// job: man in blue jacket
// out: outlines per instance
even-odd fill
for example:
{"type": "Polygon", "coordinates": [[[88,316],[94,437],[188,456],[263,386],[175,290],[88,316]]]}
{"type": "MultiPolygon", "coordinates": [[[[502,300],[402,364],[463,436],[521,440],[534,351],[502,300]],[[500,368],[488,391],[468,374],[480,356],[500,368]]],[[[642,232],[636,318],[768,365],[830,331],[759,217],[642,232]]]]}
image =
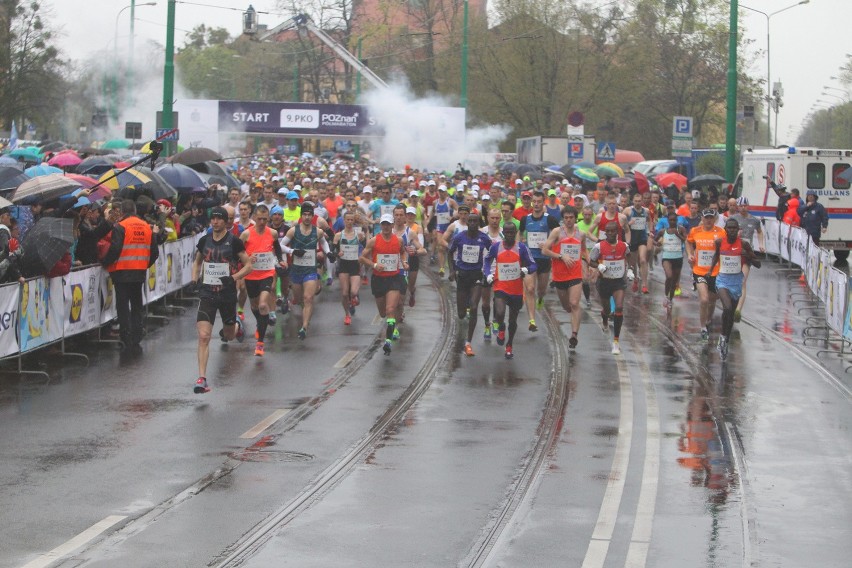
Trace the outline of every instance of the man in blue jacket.
{"type": "Polygon", "coordinates": [[[801,219],[800,225],[812,239],[816,245],[819,245],[821,234],[827,232],[828,220],[828,215],[826,210],[823,205],[818,203],[818,196],[815,190],[811,189],[807,191],[805,201],[799,206],[797,211],[801,219]]]}

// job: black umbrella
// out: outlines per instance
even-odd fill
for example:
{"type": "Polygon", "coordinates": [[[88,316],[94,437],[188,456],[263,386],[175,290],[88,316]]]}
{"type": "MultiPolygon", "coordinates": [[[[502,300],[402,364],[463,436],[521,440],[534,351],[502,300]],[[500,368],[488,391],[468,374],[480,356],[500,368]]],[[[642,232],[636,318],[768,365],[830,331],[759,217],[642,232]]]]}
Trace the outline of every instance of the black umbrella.
{"type": "Polygon", "coordinates": [[[54,141],[52,142],[48,142],[39,147],[40,151],[43,153],[49,152],[53,152],[67,148],[67,143],[60,141],[54,141]]]}
{"type": "Polygon", "coordinates": [[[194,188],[199,187],[206,187],[204,181],[199,173],[185,165],[172,163],[157,168],[155,171],[173,187],[179,191],[190,191],[194,188]]]}
{"type": "Polygon", "coordinates": [[[27,232],[21,246],[24,251],[20,266],[22,274],[27,277],[47,274],[53,267],[70,248],[74,240],[73,231],[73,219],[44,217],[38,220],[27,232]]]}
{"type": "Polygon", "coordinates": [[[514,172],[519,166],[519,164],[515,162],[505,162],[499,167],[499,171],[506,173],[510,172],[514,172]]]}
{"type": "Polygon", "coordinates": [[[213,161],[222,160],[223,158],[219,153],[211,149],[202,147],[193,147],[177,153],[170,158],[170,162],[176,164],[190,165],[203,163],[209,161],[213,161]]]}
{"type": "Polygon", "coordinates": [[[93,156],[85,159],[79,164],[76,167],[76,172],[85,175],[93,175],[100,176],[113,168],[115,161],[103,156],[93,156]]]}
{"type": "Polygon", "coordinates": [[[520,164],[514,171],[514,173],[521,177],[526,175],[531,176],[539,172],[537,167],[533,165],[529,164],[520,164]]]}
{"type": "Polygon", "coordinates": [[[137,171],[144,174],[152,180],[141,187],[149,190],[154,200],[167,199],[174,203],[178,193],[176,189],[172,185],[156,172],[146,167],[137,166],[137,171]]]}
{"type": "Polygon", "coordinates": [[[25,182],[31,179],[20,170],[14,167],[0,167],[0,190],[16,188],[25,182]]]}
{"type": "Polygon", "coordinates": [[[727,183],[726,179],[721,176],[713,174],[706,174],[702,175],[699,175],[689,180],[687,185],[690,187],[698,187],[712,185],[721,185],[727,183]]]}
{"type": "MultiPolygon", "coordinates": [[[[219,183],[229,188],[239,188],[240,184],[231,176],[226,172],[222,165],[214,161],[207,161],[202,163],[190,165],[192,169],[202,174],[206,174],[211,177],[222,178],[214,183],[219,183]]],[[[212,182],[208,179],[206,180],[208,184],[215,182],[212,182]]]]}

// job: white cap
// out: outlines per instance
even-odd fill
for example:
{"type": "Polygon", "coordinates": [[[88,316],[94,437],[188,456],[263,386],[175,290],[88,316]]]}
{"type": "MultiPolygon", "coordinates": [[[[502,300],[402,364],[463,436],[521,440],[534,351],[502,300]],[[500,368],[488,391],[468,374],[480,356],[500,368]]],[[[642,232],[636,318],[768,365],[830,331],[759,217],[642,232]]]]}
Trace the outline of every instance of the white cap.
{"type": "Polygon", "coordinates": [[[316,178],[314,178],[313,181],[315,183],[321,183],[322,181],[322,179],[318,177],[316,178]]]}
{"type": "Polygon", "coordinates": [[[366,185],[362,190],[362,193],[368,193],[372,194],[373,191],[371,186],[370,185],[366,185]]]}
{"type": "Polygon", "coordinates": [[[434,180],[429,180],[428,182],[428,186],[434,186],[436,185],[436,181],[434,180]]]}
{"type": "Polygon", "coordinates": [[[477,191],[473,191],[469,194],[475,199],[479,197],[479,193],[477,191]]]}
{"type": "Polygon", "coordinates": [[[407,207],[406,210],[406,214],[415,214],[416,216],[417,210],[417,209],[413,207],[407,207]]]}
{"type": "Polygon", "coordinates": [[[296,184],[295,186],[294,184],[293,190],[298,192],[302,190],[302,186],[298,184],[296,184]]]}
{"type": "Polygon", "coordinates": [[[479,184],[480,182],[479,178],[474,178],[472,181],[473,184],[479,184]]]}
{"type": "Polygon", "coordinates": [[[289,194],[289,189],[286,187],[282,187],[277,191],[278,195],[286,195],[288,192],[289,194]]]}
{"type": "Polygon", "coordinates": [[[503,187],[501,183],[496,181],[492,183],[491,187],[494,188],[501,188],[503,187]]]}
{"type": "Polygon", "coordinates": [[[408,181],[414,181],[414,177],[412,176],[408,176],[408,181]]]}
{"type": "Polygon", "coordinates": [[[412,197],[419,197],[420,195],[420,193],[418,191],[414,190],[410,192],[409,196],[412,197]]]}
{"type": "Polygon", "coordinates": [[[484,201],[489,200],[491,199],[489,194],[487,193],[483,193],[481,197],[481,200],[484,201]]]}
{"type": "Polygon", "coordinates": [[[542,189],[543,190],[548,190],[552,189],[550,185],[548,184],[543,184],[542,189]]]}
{"type": "Polygon", "coordinates": [[[480,186],[477,184],[475,183],[471,185],[471,190],[474,191],[478,191],[480,190],[480,186]]]}
{"type": "Polygon", "coordinates": [[[380,223],[390,223],[392,224],[394,222],[393,217],[393,215],[389,214],[383,214],[380,219],[380,223]]]}
{"type": "Polygon", "coordinates": [[[464,186],[468,185],[468,182],[465,180],[461,180],[459,184],[464,186]]]}
{"type": "Polygon", "coordinates": [[[438,190],[441,191],[447,191],[447,186],[443,184],[442,184],[438,186],[438,190]]]}
{"type": "Polygon", "coordinates": [[[418,185],[419,187],[423,187],[427,186],[427,181],[423,180],[421,180],[418,185]]]}
{"type": "Polygon", "coordinates": [[[271,181],[279,181],[279,177],[277,176],[273,176],[271,179],[271,181]]]}

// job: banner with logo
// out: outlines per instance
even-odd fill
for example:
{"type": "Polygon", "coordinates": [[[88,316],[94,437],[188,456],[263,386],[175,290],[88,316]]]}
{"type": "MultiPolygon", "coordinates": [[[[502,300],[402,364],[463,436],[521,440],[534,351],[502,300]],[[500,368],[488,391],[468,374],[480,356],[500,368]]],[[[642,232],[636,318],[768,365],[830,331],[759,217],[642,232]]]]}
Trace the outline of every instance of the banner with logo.
{"type": "Polygon", "coordinates": [[[52,279],[38,278],[25,281],[21,286],[21,301],[19,325],[20,335],[20,351],[25,352],[62,338],[64,331],[63,321],[65,313],[64,308],[64,294],[63,279],[61,277],[52,279]]]}
{"type": "Polygon", "coordinates": [[[852,278],[849,278],[847,283],[846,304],[846,309],[843,328],[843,336],[846,341],[852,342],[852,278]]]}
{"type": "Polygon", "coordinates": [[[807,283],[812,293],[819,296],[819,291],[818,276],[821,266],[821,249],[808,237],[808,256],[806,271],[805,271],[807,283]]]}
{"type": "Polygon", "coordinates": [[[114,320],[117,318],[117,313],[115,299],[115,293],[112,281],[108,273],[105,269],[101,269],[100,274],[100,284],[99,288],[100,304],[100,318],[101,324],[105,324],[114,320]]]}
{"type": "Polygon", "coordinates": [[[844,326],[844,319],[846,311],[846,303],[848,283],[848,278],[846,274],[834,268],[829,269],[829,286],[828,297],[825,302],[825,306],[826,320],[829,327],[839,334],[842,333],[844,326]]]}
{"type": "Polygon", "coordinates": [[[165,296],[166,292],[165,279],[165,261],[164,246],[160,244],[160,253],[156,262],[148,268],[147,275],[143,289],[144,291],[144,303],[148,304],[157,300],[165,296]]]}
{"type": "Polygon", "coordinates": [[[780,256],[780,247],[779,243],[780,237],[779,229],[780,227],[779,222],[775,219],[767,219],[764,226],[765,240],[765,248],[767,253],[776,256],[780,256]]]}
{"type": "Polygon", "coordinates": [[[833,255],[831,251],[824,249],[820,249],[821,260],[820,261],[820,270],[818,276],[818,294],[819,299],[826,303],[828,302],[829,290],[829,273],[833,265],[833,255]]]}
{"type": "Polygon", "coordinates": [[[780,234],[780,255],[783,260],[790,260],[790,232],[791,226],[787,224],[780,224],[779,228],[780,234]]]}
{"type": "Polygon", "coordinates": [[[64,332],[67,337],[97,328],[101,323],[100,275],[103,270],[99,267],[92,267],[83,270],[73,271],[65,277],[65,313],[64,332]]]}
{"type": "Polygon", "coordinates": [[[806,255],[808,242],[809,238],[806,232],[800,227],[791,227],[790,234],[790,244],[791,250],[790,255],[790,259],[793,264],[803,268],[805,267],[807,257],[806,255]]]}
{"type": "Polygon", "coordinates": [[[19,346],[17,334],[18,324],[18,314],[20,295],[20,284],[16,283],[0,286],[0,358],[15,354],[19,352],[19,346]]]}
{"type": "Polygon", "coordinates": [[[164,243],[163,250],[165,257],[165,284],[167,293],[171,293],[176,291],[181,288],[180,279],[180,256],[182,248],[181,240],[164,243]]]}

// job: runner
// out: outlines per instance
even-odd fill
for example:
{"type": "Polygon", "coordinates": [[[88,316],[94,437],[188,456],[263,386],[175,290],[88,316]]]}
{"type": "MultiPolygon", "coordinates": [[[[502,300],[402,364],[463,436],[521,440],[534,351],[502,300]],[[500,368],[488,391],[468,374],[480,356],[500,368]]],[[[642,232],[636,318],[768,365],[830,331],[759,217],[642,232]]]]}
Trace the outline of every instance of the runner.
{"type": "Polygon", "coordinates": [[[323,231],[313,224],[314,208],[310,202],[302,203],[300,223],[289,230],[282,241],[283,249],[285,253],[293,255],[293,261],[290,270],[290,280],[293,293],[293,303],[302,305],[302,324],[298,332],[298,337],[303,341],[306,337],[314,307],[314,298],[320,286],[319,277],[317,270],[317,250],[321,249],[328,258],[330,250],[323,231]],[[288,247],[292,242],[293,248],[288,247]]]}
{"type": "Polygon", "coordinates": [[[715,268],[718,262],[719,269],[716,281],[717,292],[723,308],[722,319],[722,329],[717,347],[723,362],[727,359],[729,341],[734,322],[734,311],[742,291],[745,277],[744,272],[745,266],[752,264],[760,269],[761,263],[757,260],[750,243],[739,238],[740,226],[736,219],[729,218],[724,229],[725,237],[715,240],[715,248],[711,268],[715,268]]]}
{"type": "MultiPolygon", "coordinates": [[[[492,337],[492,333],[498,333],[496,322],[492,323],[491,319],[492,305],[492,284],[483,279],[482,287],[481,308],[484,320],[484,340],[490,341],[492,337]]],[[[503,240],[503,233],[501,229],[501,210],[492,208],[488,210],[487,225],[482,231],[489,239],[492,245],[499,243],[503,240]]]]}
{"type": "Polygon", "coordinates": [[[717,296],[715,278],[719,270],[719,266],[714,266],[712,262],[716,246],[714,241],[725,237],[725,231],[719,227],[715,225],[716,211],[712,209],[705,209],[702,213],[702,224],[691,230],[687,238],[686,245],[688,259],[693,271],[693,279],[700,301],[699,324],[701,328],[701,338],[705,341],[709,340],[709,328],[715,308],[717,296]]]}
{"type": "MultiPolygon", "coordinates": [[[[393,228],[393,233],[400,241],[405,249],[408,256],[409,268],[412,260],[419,257],[421,248],[420,242],[415,233],[412,233],[407,224],[406,215],[406,206],[400,203],[394,207],[393,214],[394,227],[393,228]]],[[[400,290],[400,299],[397,305],[395,316],[396,320],[400,323],[404,322],[404,301],[408,288],[408,279],[409,273],[408,269],[400,269],[403,284],[400,290]]],[[[400,333],[398,325],[394,331],[393,341],[399,339],[400,333]]],[[[419,270],[419,262],[417,265],[419,270]]]]}
{"type": "Polygon", "coordinates": [[[519,228],[522,240],[529,248],[537,268],[534,274],[527,275],[524,279],[525,289],[525,301],[529,317],[529,330],[534,332],[538,330],[535,319],[535,309],[543,309],[544,297],[547,290],[551,268],[551,261],[542,251],[544,243],[553,230],[559,226],[559,219],[546,213],[544,204],[545,200],[543,192],[537,191],[533,194],[531,212],[521,219],[519,228]]]}
{"type": "Polygon", "coordinates": [[[513,341],[517,327],[517,319],[523,303],[524,284],[523,279],[526,275],[535,272],[536,265],[527,246],[523,243],[517,242],[517,230],[512,222],[503,225],[503,242],[492,245],[485,260],[484,270],[488,284],[493,283],[494,293],[494,315],[498,325],[497,344],[501,345],[506,344],[505,359],[513,359],[513,341]],[[508,342],[506,336],[506,326],[505,319],[507,306],[509,310],[508,342]]]}
{"type": "Polygon", "coordinates": [[[252,263],[241,240],[228,230],[227,221],[228,215],[227,210],[221,207],[214,207],[211,212],[212,233],[205,234],[198,242],[192,269],[192,286],[199,286],[199,304],[196,323],[198,335],[197,355],[199,376],[195,383],[194,390],[196,394],[210,392],[206,376],[209,353],[209,345],[217,312],[222,316],[223,326],[219,334],[225,342],[235,338],[242,343],[244,336],[242,324],[236,314],[237,290],[235,282],[243,280],[252,270],[252,263]],[[239,261],[241,268],[237,269],[239,261]]]}
{"type": "Polygon", "coordinates": [[[407,286],[409,298],[408,307],[414,307],[416,302],[415,296],[417,279],[419,274],[420,261],[420,257],[426,255],[425,242],[422,226],[416,222],[416,217],[417,213],[414,207],[410,206],[406,208],[406,220],[409,232],[412,239],[416,239],[419,244],[418,250],[414,244],[408,244],[407,250],[409,258],[408,282],[407,286]]]}
{"type": "Polygon", "coordinates": [[[381,229],[379,234],[369,239],[359,260],[363,264],[372,268],[371,289],[380,317],[386,318],[386,337],[383,347],[385,355],[390,355],[392,349],[391,345],[396,325],[395,315],[400,298],[400,292],[403,288],[404,280],[400,272],[400,268],[404,269],[408,268],[407,255],[401,241],[393,233],[393,216],[387,213],[380,218],[381,229]]]}
{"type": "Polygon", "coordinates": [[[478,318],[478,308],[481,297],[483,277],[483,264],[484,256],[491,247],[491,242],[487,235],[480,231],[480,217],[472,214],[467,221],[467,230],[456,235],[452,240],[448,248],[449,261],[449,281],[457,281],[456,299],[457,303],[457,311],[460,321],[469,316],[464,352],[466,356],[475,356],[471,343],[475,330],[478,318]]]}
{"type": "Polygon", "coordinates": [[[636,276],[633,280],[632,289],[634,293],[639,291],[641,280],[643,294],[648,294],[648,270],[647,245],[649,238],[649,231],[651,227],[649,210],[642,205],[642,194],[636,193],[633,197],[631,206],[624,209],[624,214],[628,221],[630,239],[629,244],[628,265],[636,276]]]}
{"type": "MultiPolygon", "coordinates": [[[[233,226],[234,234],[239,237],[244,231],[255,224],[252,215],[254,212],[254,206],[248,201],[242,201],[238,208],[238,217],[233,226]]],[[[244,324],[244,307],[247,300],[247,294],[245,284],[245,280],[241,279],[237,284],[238,295],[237,306],[237,315],[244,324]]]]}
{"type": "MultiPolygon", "coordinates": [[[[754,251],[754,236],[757,235],[757,249],[761,254],[765,253],[765,239],[760,219],[749,213],[749,203],[747,197],[741,196],[736,201],[738,212],[729,218],[735,219],[738,223],[740,227],[740,238],[751,246],[754,251]]],[[[746,297],[746,290],[750,267],[750,263],[743,263],[743,272],[742,293],[740,297],[734,313],[734,322],[740,322],[741,318],[741,313],[743,309],[746,297]]]]}
{"type": "Polygon", "coordinates": [[[283,258],[279,242],[274,231],[267,227],[269,219],[269,210],[264,204],[258,204],[255,208],[255,225],[241,233],[240,238],[245,245],[246,253],[252,257],[253,269],[245,278],[247,291],[251,308],[256,320],[256,340],[255,355],[260,357],[264,356],[264,345],[265,335],[269,322],[270,303],[272,302],[272,284],[277,258],[277,265],[286,268],[287,264],[283,258]]]}
{"type": "Polygon", "coordinates": [[[590,296],[589,271],[588,256],[590,251],[598,241],[598,226],[593,224],[595,216],[591,205],[583,205],[582,212],[575,225],[585,234],[585,253],[582,265],[583,277],[583,281],[582,288],[587,310],[592,308],[590,296]]]}
{"type": "Polygon", "coordinates": [[[544,255],[552,259],[552,278],[557,291],[557,295],[564,310],[570,313],[572,318],[572,335],[569,341],[569,348],[574,349],[578,343],[578,335],[582,314],[580,306],[583,278],[582,264],[585,257],[586,235],[579,230],[576,225],[576,208],[567,205],[562,211],[562,224],[551,231],[541,250],[544,255]]]}
{"type": "Polygon", "coordinates": [[[361,283],[359,256],[366,239],[366,236],[363,231],[359,233],[355,229],[356,212],[354,207],[348,207],[342,217],[344,225],[343,229],[334,235],[333,246],[338,258],[337,265],[337,275],[341,285],[341,299],[344,311],[344,325],[350,325],[352,316],[360,302],[359,297],[359,291],[361,283]]]}
{"type": "Polygon", "coordinates": [[[448,196],[447,186],[442,184],[438,188],[439,195],[437,200],[434,205],[434,216],[436,224],[433,239],[433,254],[437,253],[438,264],[439,268],[439,276],[443,277],[445,273],[446,251],[442,245],[444,232],[446,231],[457,211],[458,206],[456,202],[448,196]]]}
{"type": "Polygon", "coordinates": [[[592,279],[597,281],[597,287],[602,307],[602,327],[608,334],[608,322],[611,308],[610,303],[610,297],[614,300],[615,308],[613,314],[613,337],[612,354],[621,354],[619,342],[620,331],[623,323],[623,302],[625,290],[627,286],[626,274],[626,259],[628,246],[618,238],[619,226],[616,222],[612,221],[605,228],[606,240],[596,244],[590,253],[590,262],[592,279]]]}
{"type": "Polygon", "coordinates": [[[673,299],[678,288],[683,264],[684,246],[687,236],[686,228],[678,222],[678,217],[672,205],[669,209],[666,228],[657,234],[656,243],[662,247],[662,263],[666,278],[664,287],[665,291],[665,296],[663,304],[666,309],[671,309],[673,299]]]}

